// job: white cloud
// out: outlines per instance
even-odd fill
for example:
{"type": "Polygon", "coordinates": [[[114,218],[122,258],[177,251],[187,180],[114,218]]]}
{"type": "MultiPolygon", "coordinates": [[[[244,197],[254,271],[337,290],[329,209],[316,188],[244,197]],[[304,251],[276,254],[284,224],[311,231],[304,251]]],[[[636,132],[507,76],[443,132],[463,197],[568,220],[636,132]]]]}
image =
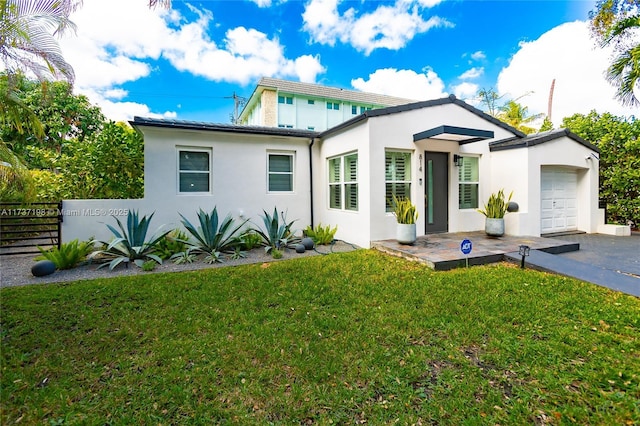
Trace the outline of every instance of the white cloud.
{"type": "Polygon", "coordinates": [[[456,97],[465,101],[469,99],[473,100],[476,96],[479,89],[478,85],[474,83],[463,82],[459,84],[452,86],[453,92],[456,97]]]}
{"type": "Polygon", "coordinates": [[[311,0],[306,4],[303,16],[304,30],[310,33],[313,42],[334,46],[337,40],[343,43],[350,44],[356,49],[368,55],[375,49],[382,48],[397,50],[403,47],[418,34],[424,33],[435,27],[450,27],[454,25],[442,18],[433,16],[425,20],[421,13],[421,9],[431,7],[440,2],[435,0],[424,0],[420,1],[398,0],[392,6],[380,5],[372,12],[359,15],[354,8],[350,8],[341,14],[338,10],[339,0],[311,0]]]}
{"type": "Polygon", "coordinates": [[[483,75],[484,71],[484,67],[475,67],[468,70],[461,75],[460,74],[459,79],[464,80],[475,79],[483,75]]]}
{"type": "Polygon", "coordinates": [[[362,91],[387,95],[417,100],[428,100],[446,97],[448,95],[444,91],[444,83],[432,69],[426,69],[424,73],[417,73],[412,70],[398,70],[394,68],[388,68],[384,69],[379,69],[372,73],[366,81],[362,78],[358,78],[351,81],[352,86],[357,89],[362,91]]]}
{"type": "Polygon", "coordinates": [[[561,124],[562,118],[578,113],[586,114],[594,109],[600,112],[610,112],[617,115],[639,114],[639,110],[624,107],[614,99],[615,89],[604,79],[604,73],[609,64],[611,52],[594,47],[594,42],[590,37],[587,22],[577,21],[558,26],[544,34],[535,41],[521,43],[520,49],[512,58],[508,66],[503,69],[498,78],[497,89],[500,94],[506,94],[505,98],[516,98],[530,91],[534,92],[518,101],[529,108],[530,113],[546,113],[551,82],[556,79],[553,101],[552,117],[555,125],[561,124]]]}
{"type": "MultiPolygon", "coordinates": [[[[213,14],[209,11],[186,4],[189,12],[195,19],[185,17],[176,10],[149,9],[144,1],[119,0],[85,0],[83,6],[71,16],[78,28],[77,34],[68,36],[61,40],[63,53],[76,72],[76,91],[88,95],[90,100],[107,110],[116,111],[120,104],[122,111],[119,116],[131,117],[139,112],[139,104],[115,101],[122,99],[122,93],[115,97],[102,96],[122,84],[150,76],[154,73],[153,61],[163,58],[169,61],[176,69],[215,81],[246,84],[260,76],[276,76],[286,78],[297,78],[303,81],[314,82],[318,74],[325,72],[318,56],[307,55],[291,58],[285,56],[283,47],[278,40],[254,29],[239,27],[228,30],[222,40],[212,40],[208,34],[210,26],[213,22],[213,14]]],[[[267,5],[266,0],[257,0],[259,6],[267,5]]],[[[167,114],[148,112],[150,116],[167,114]]]]}
{"type": "Polygon", "coordinates": [[[480,61],[486,59],[486,56],[484,52],[482,51],[477,51],[470,55],[473,60],[480,61]]]}

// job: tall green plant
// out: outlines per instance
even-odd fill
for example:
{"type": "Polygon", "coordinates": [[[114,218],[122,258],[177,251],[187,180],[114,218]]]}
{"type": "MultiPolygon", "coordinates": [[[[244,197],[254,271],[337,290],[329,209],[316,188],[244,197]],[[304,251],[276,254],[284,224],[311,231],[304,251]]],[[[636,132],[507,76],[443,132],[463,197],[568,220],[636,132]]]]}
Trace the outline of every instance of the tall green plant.
{"type": "Polygon", "coordinates": [[[108,265],[111,270],[123,262],[132,262],[141,268],[145,261],[152,260],[156,261],[158,264],[162,264],[162,259],[154,253],[157,243],[168,234],[172,230],[166,230],[160,233],[161,226],[151,237],[147,237],[149,225],[154,213],[152,213],[149,217],[145,216],[140,217],[137,211],[129,210],[127,217],[127,223],[126,228],[118,218],[113,216],[117,223],[118,229],[108,224],[106,225],[115,237],[111,242],[99,242],[106,245],[106,249],[97,251],[91,254],[91,258],[107,260],[100,267],[108,265]]]}
{"type": "Polygon", "coordinates": [[[238,225],[234,225],[234,219],[228,214],[223,221],[219,222],[217,206],[210,213],[206,213],[201,208],[198,212],[199,225],[197,227],[190,222],[181,214],[182,220],[182,224],[196,241],[186,241],[191,247],[191,251],[201,252],[209,255],[207,259],[210,263],[221,261],[221,253],[232,253],[241,244],[240,233],[241,228],[246,224],[248,220],[244,220],[238,225]]]}
{"type": "Polygon", "coordinates": [[[82,262],[86,260],[87,256],[93,252],[94,248],[94,240],[80,242],[77,238],[67,243],[63,243],[60,247],[56,247],[46,250],[40,247],[37,247],[41,254],[42,255],[36,257],[35,260],[41,260],[45,259],[53,262],[58,270],[70,269],[75,267],[82,262]]]}
{"type": "Polygon", "coordinates": [[[331,229],[330,225],[323,227],[320,223],[314,228],[308,226],[304,231],[305,235],[313,240],[315,244],[322,245],[326,245],[332,242],[337,231],[337,226],[331,229]]]}
{"type": "Polygon", "coordinates": [[[273,215],[269,215],[264,209],[262,218],[264,226],[264,229],[256,229],[255,231],[261,236],[264,241],[265,247],[265,251],[268,253],[274,250],[278,250],[284,247],[287,247],[299,239],[293,235],[292,227],[295,220],[287,223],[285,212],[280,217],[276,208],[274,206],[273,215]]]}
{"type": "Polygon", "coordinates": [[[393,208],[393,213],[396,217],[398,224],[415,224],[418,217],[416,206],[412,204],[409,198],[403,197],[397,197],[394,195],[392,200],[393,208]]]}
{"type": "Polygon", "coordinates": [[[497,193],[492,193],[488,200],[483,209],[479,209],[477,210],[488,218],[503,218],[507,212],[508,205],[513,195],[513,190],[509,195],[508,199],[505,199],[504,193],[504,189],[500,189],[497,193]]]}

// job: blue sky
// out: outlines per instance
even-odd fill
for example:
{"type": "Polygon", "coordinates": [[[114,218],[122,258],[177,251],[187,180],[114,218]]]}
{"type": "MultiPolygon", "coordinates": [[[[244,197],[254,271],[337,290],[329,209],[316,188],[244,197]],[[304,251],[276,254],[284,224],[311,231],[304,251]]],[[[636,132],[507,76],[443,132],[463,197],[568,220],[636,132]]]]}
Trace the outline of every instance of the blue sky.
{"type": "Polygon", "coordinates": [[[595,3],[590,1],[458,1],[418,0],[375,1],[339,1],[335,0],[173,1],[171,10],[148,10],[145,0],[85,0],[83,7],[71,17],[78,26],[76,34],[61,39],[63,52],[76,71],[76,91],[85,94],[113,120],[129,119],[135,115],[219,122],[228,122],[233,108],[232,94],[249,97],[261,75],[387,94],[419,100],[438,98],[451,93],[476,105],[475,95],[480,88],[494,88],[507,99],[517,98],[534,113],[547,111],[548,92],[552,79],[556,79],[553,118],[558,125],[563,116],[594,109],[622,115],[638,114],[613,100],[613,90],[604,79],[603,73],[611,53],[595,47],[587,32],[588,13],[595,3]]]}

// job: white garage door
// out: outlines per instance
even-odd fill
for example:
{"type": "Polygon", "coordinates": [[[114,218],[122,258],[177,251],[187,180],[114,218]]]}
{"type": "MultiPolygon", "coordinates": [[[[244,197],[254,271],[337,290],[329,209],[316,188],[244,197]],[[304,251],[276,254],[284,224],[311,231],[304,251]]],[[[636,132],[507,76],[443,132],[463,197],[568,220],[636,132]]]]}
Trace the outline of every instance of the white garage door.
{"type": "Polygon", "coordinates": [[[577,175],[576,171],[558,168],[543,168],[541,172],[541,232],[542,234],[577,230],[577,217],[578,213],[577,202],[577,175]]]}

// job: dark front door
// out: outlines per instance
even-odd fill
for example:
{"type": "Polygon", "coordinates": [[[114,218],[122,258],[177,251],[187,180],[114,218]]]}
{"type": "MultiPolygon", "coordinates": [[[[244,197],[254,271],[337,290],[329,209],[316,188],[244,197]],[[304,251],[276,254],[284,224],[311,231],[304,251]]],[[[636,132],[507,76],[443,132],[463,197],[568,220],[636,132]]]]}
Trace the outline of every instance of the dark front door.
{"type": "Polygon", "coordinates": [[[429,234],[434,233],[444,233],[448,231],[448,161],[449,157],[448,153],[436,152],[427,152],[425,154],[425,226],[425,233],[429,234]]]}

